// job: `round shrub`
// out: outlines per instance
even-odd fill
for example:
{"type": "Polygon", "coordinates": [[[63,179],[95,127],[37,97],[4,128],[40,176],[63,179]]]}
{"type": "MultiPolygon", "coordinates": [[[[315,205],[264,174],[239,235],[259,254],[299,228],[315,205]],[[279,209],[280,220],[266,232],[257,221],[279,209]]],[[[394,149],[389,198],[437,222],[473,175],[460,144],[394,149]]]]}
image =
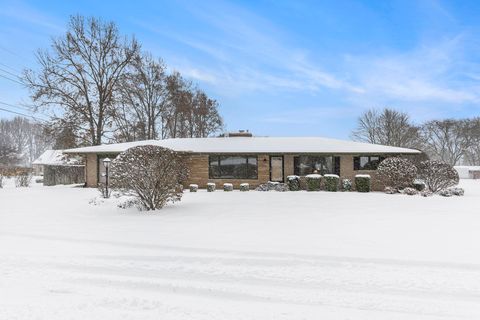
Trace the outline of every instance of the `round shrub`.
{"type": "Polygon", "coordinates": [[[369,175],[356,175],[355,178],[355,187],[357,192],[370,192],[371,188],[371,176],[369,175]]]}
{"type": "Polygon", "coordinates": [[[334,174],[325,174],[324,176],[325,190],[328,191],[334,192],[338,191],[339,181],[339,176],[334,174]]]}
{"type": "Polygon", "coordinates": [[[210,183],[207,183],[207,192],[214,192],[216,189],[216,184],[212,182],[208,182],[210,183]]]}
{"type": "Polygon", "coordinates": [[[224,183],[223,186],[223,190],[227,192],[233,191],[233,184],[229,183],[224,183]]]}
{"type": "Polygon", "coordinates": [[[342,182],[342,189],[343,191],[347,191],[347,192],[352,190],[352,181],[349,179],[343,179],[342,182]]]}
{"type": "Polygon", "coordinates": [[[426,186],[430,191],[434,193],[447,188],[457,185],[459,181],[459,177],[458,173],[451,165],[444,163],[440,161],[432,160],[428,160],[420,163],[419,168],[419,176],[424,182],[426,186]]]}
{"type": "Polygon", "coordinates": [[[240,184],[240,188],[239,190],[243,192],[248,191],[249,191],[249,183],[242,183],[240,184]]]}
{"type": "Polygon", "coordinates": [[[182,183],[188,176],[188,169],[186,165],[184,156],[172,150],[158,146],[145,145],[131,148],[119,154],[111,163],[111,186],[118,191],[135,196],[142,209],[149,210],[154,210],[162,208],[168,202],[180,201],[183,194],[182,183]]]}
{"type": "Polygon", "coordinates": [[[296,175],[289,175],[291,176],[287,176],[287,184],[290,191],[299,191],[300,189],[300,177],[296,175]]]}
{"type": "Polygon", "coordinates": [[[321,186],[321,180],[322,176],[319,174],[310,174],[305,177],[306,179],[307,192],[308,191],[319,191],[321,186]]]}
{"type": "Polygon", "coordinates": [[[196,184],[190,184],[189,187],[189,191],[192,192],[197,192],[198,188],[198,185],[196,184]]]}
{"type": "Polygon", "coordinates": [[[377,176],[378,180],[382,183],[384,187],[390,187],[398,189],[403,189],[412,185],[414,180],[417,175],[417,169],[413,163],[406,159],[396,157],[392,157],[384,160],[380,163],[377,169],[377,176]]]}

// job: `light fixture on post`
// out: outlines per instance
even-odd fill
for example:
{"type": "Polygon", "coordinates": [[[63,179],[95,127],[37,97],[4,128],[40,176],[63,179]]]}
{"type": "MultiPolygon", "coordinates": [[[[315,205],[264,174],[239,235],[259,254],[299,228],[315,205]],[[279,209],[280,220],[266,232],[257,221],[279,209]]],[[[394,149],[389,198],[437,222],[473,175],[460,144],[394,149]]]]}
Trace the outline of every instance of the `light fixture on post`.
{"type": "Polygon", "coordinates": [[[109,178],[109,166],[111,161],[108,157],[103,159],[103,164],[105,168],[105,191],[104,198],[109,198],[109,192],[108,188],[109,178]]]}

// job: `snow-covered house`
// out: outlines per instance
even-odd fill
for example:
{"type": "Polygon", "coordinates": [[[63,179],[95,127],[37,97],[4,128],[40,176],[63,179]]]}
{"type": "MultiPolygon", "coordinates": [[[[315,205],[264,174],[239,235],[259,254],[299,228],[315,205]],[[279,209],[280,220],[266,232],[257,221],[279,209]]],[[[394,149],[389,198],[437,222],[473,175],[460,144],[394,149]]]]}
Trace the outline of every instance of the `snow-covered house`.
{"type": "Polygon", "coordinates": [[[252,187],[270,181],[284,182],[287,176],[292,175],[304,176],[311,173],[328,174],[336,174],[343,178],[353,179],[356,174],[371,174],[375,186],[374,174],[378,164],[383,158],[395,155],[416,155],[421,154],[418,150],[318,137],[257,137],[242,135],[227,135],[222,137],[202,138],[182,138],[159,140],[151,140],[94,146],[65,150],[65,154],[79,154],[85,156],[86,162],[86,186],[95,187],[104,179],[104,167],[102,161],[105,157],[113,158],[120,153],[134,146],[147,145],[156,145],[187,153],[190,172],[189,180],[185,184],[196,183],[202,188],[209,182],[214,182],[218,184],[232,183],[236,189],[242,183],[248,182],[252,187]]]}
{"type": "Polygon", "coordinates": [[[454,168],[458,173],[460,178],[463,179],[480,179],[480,166],[455,166],[454,168]]]}
{"type": "Polygon", "coordinates": [[[65,164],[65,155],[63,154],[63,150],[46,150],[45,152],[32,162],[32,166],[33,168],[34,174],[39,176],[44,174],[44,167],[47,165],[60,165],[65,164]]]}
{"type": "Polygon", "coordinates": [[[32,163],[34,174],[43,176],[43,184],[46,185],[69,184],[81,184],[85,182],[85,167],[81,156],[77,155],[70,155],[63,153],[63,150],[47,150],[38,158],[34,161],[32,163]]]}

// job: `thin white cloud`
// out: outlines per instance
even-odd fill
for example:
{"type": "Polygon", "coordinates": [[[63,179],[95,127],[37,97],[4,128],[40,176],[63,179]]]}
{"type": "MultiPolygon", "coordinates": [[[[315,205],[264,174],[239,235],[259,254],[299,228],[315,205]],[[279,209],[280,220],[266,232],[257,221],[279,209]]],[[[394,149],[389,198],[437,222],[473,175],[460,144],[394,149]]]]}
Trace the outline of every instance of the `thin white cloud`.
{"type": "MultiPolygon", "coordinates": [[[[157,27],[151,23],[137,22],[142,27],[195,49],[210,56],[214,61],[196,69],[207,69],[211,79],[215,78],[221,92],[238,92],[242,90],[256,91],[271,90],[304,90],[317,91],[324,88],[357,92],[361,90],[311,61],[304,49],[293,48],[288,42],[289,35],[279,28],[261,17],[233,4],[218,2],[213,5],[202,2],[184,4],[185,8],[197,19],[214,30],[207,40],[203,34],[199,34],[192,31],[186,34],[157,27]]],[[[173,56],[175,69],[190,69],[190,66],[185,66],[185,60],[178,64],[175,60],[181,60],[173,56]]],[[[192,65],[199,61],[190,61],[192,65]]]]}
{"type": "Polygon", "coordinates": [[[55,19],[32,7],[20,1],[14,2],[8,2],[3,4],[0,8],[0,16],[20,21],[24,23],[45,29],[53,30],[57,32],[65,30],[64,26],[59,23],[57,23],[55,19]]]}
{"type": "Polygon", "coordinates": [[[464,68],[463,61],[464,45],[467,40],[462,35],[444,41],[422,45],[412,51],[404,53],[393,53],[382,56],[366,55],[368,56],[347,57],[345,66],[356,80],[359,86],[364,89],[363,94],[369,99],[407,101],[453,103],[464,103],[479,102],[479,90],[480,83],[475,81],[464,81],[472,71],[464,68]]]}

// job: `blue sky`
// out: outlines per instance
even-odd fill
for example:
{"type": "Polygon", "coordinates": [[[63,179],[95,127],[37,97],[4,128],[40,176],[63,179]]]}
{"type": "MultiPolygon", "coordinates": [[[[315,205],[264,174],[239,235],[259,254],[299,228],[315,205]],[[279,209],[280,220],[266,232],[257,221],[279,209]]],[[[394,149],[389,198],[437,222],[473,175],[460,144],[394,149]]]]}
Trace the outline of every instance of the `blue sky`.
{"type": "MultiPolygon", "coordinates": [[[[366,109],[389,107],[409,112],[416,123],[434,118],[479,116],[480,84],[480,1],[435,1],[431,0],[373,1],[180,1],[20,1],[0,0],[0,75],[12,77],[10,73],[19,74],[22,68],[36,68],[34,54],[37,49],[48,47],[51,37],[61,35],[71,14],[93,15],[117,22],[122,33],[136,36],[143,48],[164,59],[168,66],[196,82],[211,96],[219,101],[228,130],[248,129],[258,135],[283,136],[322,136],[348,138],[358,116],[366,109]]],[[[15,83],[0,77],[0,101],[15,104],[28,101],[28,92],[15,83]]]]}

